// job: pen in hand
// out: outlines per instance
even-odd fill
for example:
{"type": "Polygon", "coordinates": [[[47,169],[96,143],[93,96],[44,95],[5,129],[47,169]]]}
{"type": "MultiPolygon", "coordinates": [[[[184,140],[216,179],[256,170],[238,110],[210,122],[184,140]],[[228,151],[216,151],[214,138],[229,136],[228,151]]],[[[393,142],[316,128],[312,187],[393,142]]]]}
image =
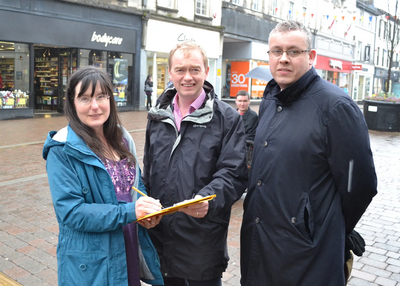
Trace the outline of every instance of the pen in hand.
{"type": "MultiPolygon", "coordinates": [[[[138,193],[142,195],[144,197],[148,197],[148,196],[138,189],[136,187],[132,186],[132,190],[133,189],[138,193]]],[[[161,209],[163,209],[163,206],[160,204],[161,209]]]]}

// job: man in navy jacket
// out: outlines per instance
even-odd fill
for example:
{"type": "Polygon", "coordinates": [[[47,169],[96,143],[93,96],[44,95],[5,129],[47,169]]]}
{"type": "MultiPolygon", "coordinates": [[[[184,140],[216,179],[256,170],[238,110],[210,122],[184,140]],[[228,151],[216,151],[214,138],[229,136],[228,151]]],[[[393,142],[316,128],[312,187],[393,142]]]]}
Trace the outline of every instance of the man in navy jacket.
{"type": "Polygon", "coordinates": [[[307,286],[311,285],[342,286],[346,284],[344,270],[345,237],[351,233],[377,191],[377,182],[370,144],[368,131],[362,112],[349,96],[338,87],[322,79],[312,66],[317,52],[311,48],[311,33],[302,23],[294,21],[286,21],[278,24],[270,34],[269,47],[270,68],[274,79],[270,81],[266,87],[259,111],[259,123],[256,135],[252,166],[250,173],[248,193],[244,203],[244,214],[241,232],[241,285],[280,286],[307,286]]]}

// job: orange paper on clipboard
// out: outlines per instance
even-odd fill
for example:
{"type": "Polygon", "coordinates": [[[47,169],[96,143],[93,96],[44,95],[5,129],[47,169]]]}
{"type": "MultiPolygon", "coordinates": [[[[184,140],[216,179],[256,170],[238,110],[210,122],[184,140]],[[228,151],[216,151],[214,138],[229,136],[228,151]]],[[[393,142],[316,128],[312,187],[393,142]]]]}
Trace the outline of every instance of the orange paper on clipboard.
{"type": "Polygon", "coordinates": [[[165,208],[161,210],[147,215],[141,218],[136,220],[136,222],[140,221],[144,219],[149,218],[160,215],[164,215],[171,214],[177,211],[178,209],[192,205],[211,200],[217,196],[215,195],[211,195],[197,199],[193,199],[174,204],[173,206],[165,208]]]}

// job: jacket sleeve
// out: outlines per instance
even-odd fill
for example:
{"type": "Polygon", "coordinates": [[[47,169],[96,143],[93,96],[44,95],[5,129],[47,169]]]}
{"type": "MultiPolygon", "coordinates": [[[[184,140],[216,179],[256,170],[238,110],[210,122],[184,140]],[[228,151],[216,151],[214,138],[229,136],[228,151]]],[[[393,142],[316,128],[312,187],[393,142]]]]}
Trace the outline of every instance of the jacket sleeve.
{"type": "MultiPolygon", "coordinates": [[[[87,191],[82,185],[80,179],[71,165],[67,155],[62,151],[62,147],[57,146],[51,148],[48,155],[46,166],[52,199],[58,222],[72,229],[84,232],[101,232],[112,231],[136,220],[135,207],[135,203],[123,203],[115,204],[97,202],[91,203],[86,203],[84,195],[87,191]]],[[[102,186],[102,182],[98,182],[100,189],[102,186]]],[[[104,191],[109,191],[105,187],[104,191]]]]}
{"type": "Polygon", "coordinates": [[[151,166],[151,162],[153,161],[149,158],[151,157],[149,144],[150,144],[149,136],[150,124],[151,124],[150,119],[147,124],[146,133],[144,152],[143,165],[142,182],[145,188],[150,196],[152,195],[151,192],[149,181],[149,173],[151,166]]]}
{"type": "Polygon", "coordinates": [[[241,196],[247,187],[248,173],[246,162],[246,152],[245,145],[246,140],[243,122],[239,114],[235,110],[235,113],[230,114],[232,121],[232,125],[224,127],[226,131],[224,136],[222,139],[222,145],[220,154],[216,164],[217,170],[212,177],[212,181],[198,192],[197,195],[206,196],[215,194],[218,196],[213,200],[209,202],[209,211],[205,218],[216,218],[222,214],[220,213],[230,211],[232,206],[241,196]]]}
{"type": "Polygon", "coordinates": [[[370,147],[369,134],[363,115],[359,108],[355,104],[347,103],[341,103],[336,106],[330,116],[328,123],[328,161],[338,189],[342,197],[342,209],[345,221],[346,229],[346,233],[350,233],[354,228],[377,192],[377,181],[372,154],[370,147]]]}

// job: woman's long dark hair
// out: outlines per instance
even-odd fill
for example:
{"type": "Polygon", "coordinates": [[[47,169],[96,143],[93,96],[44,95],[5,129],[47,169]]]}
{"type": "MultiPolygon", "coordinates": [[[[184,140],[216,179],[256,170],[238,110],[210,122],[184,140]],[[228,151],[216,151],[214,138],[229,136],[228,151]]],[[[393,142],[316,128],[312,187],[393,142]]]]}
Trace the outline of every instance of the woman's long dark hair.
{"type": "Polygon", "coordinates": [[[81,137],[91,150],[103,160],[107,157],[113,157],[109,150],[103,146],[99,137],[95,131],[80,120],[77,114],[75,106],[75,94],[77,85],[81,82],[81,88],[78,92],[78,97],[81,96],[91,87],[92,91],[91,95],[93,98],[98,82],[100,85],[103,93],[109,95],[110,113],[109,117],[103,126],[104,136],[108,144],[118,155],[120,159],[128,158],[128,164],[131,165],[134,161],[134,157],[129,151],[123,141],[123,133],[120,127],[121,123],[116,108],[112,90],[114,89],[110,78],[105,71],[102,70],[93,66],[85,66],[75,71],[69,80],[65,94],[66,100],[64,106],[64,113],[68,118],[70,126],[79,137],[81,137]]]}

